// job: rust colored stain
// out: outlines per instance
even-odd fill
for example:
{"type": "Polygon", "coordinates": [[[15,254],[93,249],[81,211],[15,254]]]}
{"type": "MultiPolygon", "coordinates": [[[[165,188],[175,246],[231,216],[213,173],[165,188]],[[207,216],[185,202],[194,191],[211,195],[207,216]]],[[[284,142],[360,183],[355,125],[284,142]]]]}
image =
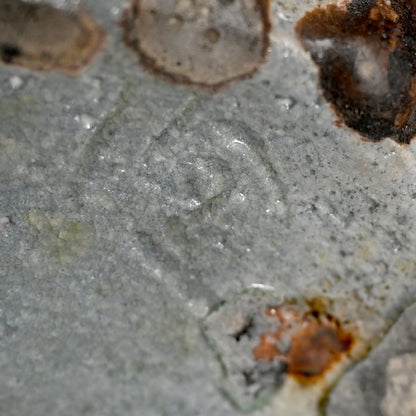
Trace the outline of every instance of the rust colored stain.
{"type": "Polygon", "coordinates": [[[104,44],[106,36],[104,31],[87,11],[81,6],[73,13],[58,9],[48,4],[30,3],[19,0],[0,0],[0,59],[3,63],[22,66],[33,70],[46,71],[56,71],[69,75],[76,75],[97,56],[104,44]]]}
{"type": "Polygon", "coordinates": [[[296,25],[296,31],[302,44],[319,67],[319,78],[324,97],[330,102],[340,119],[367,139],[373,141],[379,141],[389,136],[399,143],[409,143],[416,133],[416,2],[404,0],[353,0],[344,7],[330,5],[325,8],[318,8],[306,14],[296,25]]]}
{"type": "Polygon", "coordinates": [[[263,334],[257,347],[252,351],[256,360],[262,360],[270,362],[277,359],[286,362],[288,373],[303,381],[312,381],[327,371],[333,364],[341,359],[343,355],[350,351],[354,342],[353,336],[341,326],[337,319],[316,309],[312,309],[302,314],[291,306],[268,307],[265,312],[266,316],[275,317],[279,320],[280,325],[276,332],[263,334]]]}
{"type": "Polygon", "coordinates": [[[133,0],[131,6],[127,8],[120,23],[122,28],[125,43],[136,52],[143,67],[157,77],[170,82],[197,86],[211,92],[215,92],[235,82],[252,76],[265,61],[270,44],[269,35],[271,27],[270,0],[175,0],[167,4],[166,0],[133,0]]]}

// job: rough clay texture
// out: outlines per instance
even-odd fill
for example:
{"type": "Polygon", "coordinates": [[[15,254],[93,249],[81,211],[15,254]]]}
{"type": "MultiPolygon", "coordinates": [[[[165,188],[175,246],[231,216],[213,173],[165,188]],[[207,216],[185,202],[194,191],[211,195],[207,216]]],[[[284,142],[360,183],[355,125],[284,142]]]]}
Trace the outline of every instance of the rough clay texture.
{"type": "MultiPolygon", "coordinates": [[[[366,310],[379,330],[373,339],[380,338],[415,296],[416,192],[415,143],[403,148],[390,140],[374,144],[364,142],[346,127],[335,127],[335,117],[317,89],[317,70],[293,36],[293,23],[312,2],[275,2],[273,8],[275,24],[269,61],[256,76],[214,96],[155,80],[138,67],[134,53],[123,46],[117,25],[124,1],[90,0],[83,2],[109,34],[109,45],[100,59],[76,80],[54,74],[39,74],[12,67],[0,66],[0,414],[11,416],[77,415],[204,416],[227,416],[240,414],[215,384],[221,376],[220,361],[201,334],[201,321],[214,306],[253,285],[269,285],[281,293],[306,298],[322,295],[348,303],[350,312],[366,310]]],[[[385,394],[385,369],[398,344],[393,344],[367,373],[358,372],[359,365],[343,379],[330,399],[327,415],[367,414],[376,416],[385,394]],[[367,412],[352,412],[351,388],[358,390],[375,403],[367,412]],[[371,376],[373,393],[358,388],[371,376]]],[[[415,346],[409,340],[408,348],[396,354],[415,352],[415,346]]],[[[301,415],[316,414],[307,404],[301,415]]],[[[283,416],[297,413],[281,410],[283,416]]]]}
{"type": "Polygon", "coordinates": [[[415,337],[416,325],[415,320],[416,306],[414,305],[406,310],[382,342],[372,352],[368,357],[345,376],[333,392],[327,407],[327,414],[333,416],[357,415],[410,416],[416,413],[416,382],[415,375],[416,359],[415,355],[416,347],[416,341],[415,337]]]}
{"type": "Polygon", "coordinates": [[[412,353],[413,354],[405,354],[401,356],[395,357],[389,360],[386,376],[386,395],[381,404],[381,407],[386,415],[390,416],[394,415],[403,416],[416,414],[416,380],[415,376],[416,370],[416,354],[412,353]]]}

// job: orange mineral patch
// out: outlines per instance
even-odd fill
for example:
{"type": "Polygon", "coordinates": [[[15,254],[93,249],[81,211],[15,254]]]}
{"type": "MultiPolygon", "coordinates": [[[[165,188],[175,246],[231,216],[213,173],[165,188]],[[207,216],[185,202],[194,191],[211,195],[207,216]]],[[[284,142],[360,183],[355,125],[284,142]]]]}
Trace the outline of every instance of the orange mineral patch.
{"type": "Polygon", "coordinates": [[[175,83],[196,85],[213,93],[235,81],[252,76],[265,61],[269,47],[269,34],[271,26],[270,10],[270,0],[176,0],[168,2],[164,0],[133,0],[131,5],[124,13],[121,23],[124,33],[124,40],[128,46],[135,50],[143,67],[158,77],[175,83]]]}
{"type": "Polygon", "coordinates": [[[308,311],[302,315],[292,307],[284,306],[266,308],[265,316],[274,316],[280,321],[280,325],[274,333],[266,333],[261,336],[259,345],[254,348],[253,353],[256,360],[262,360],[270,362],[274,360],[280,360],[286,363],[288,373],[303,381],[310,381],[326,372],[332,364],[340,360],[342,356],[350,351],[354,342],[353,335],[343,328],[336,319],[329,315],[313,310],[308,311]]]}
{"type": "Polygon", "coordinates": [[[74,13],[58,9],[47,4],[33,3],[17,0],[0,0],[0,60],[4,63],[22,66],[33,70],[46,71],[56,71],[71,75],[76,75],[97,56],[104,43],[106,35],[104,31],[87,11],[81,6],[74,13]]]}
{"type": "Polygon", "coordinates": [[[384,321],[378,319],[378,314],[361,302],[361,300],[333,298],[318,295],[301,298],[282,296],[274,291],[248,290],[223,303],[208,316],[204,324],[204,332],[210,345],[218,355],[223,373],[221,388],[243,411],[251,411],[262,406],[268,401],[270,408],[266,413],[280,415],[295,414],[319,414],[318,409],[331,389],[348,367],[367,354],[376,334],[383,328],[384,321]],[[371,328],[365,322],[371,322],[371,328]]]}

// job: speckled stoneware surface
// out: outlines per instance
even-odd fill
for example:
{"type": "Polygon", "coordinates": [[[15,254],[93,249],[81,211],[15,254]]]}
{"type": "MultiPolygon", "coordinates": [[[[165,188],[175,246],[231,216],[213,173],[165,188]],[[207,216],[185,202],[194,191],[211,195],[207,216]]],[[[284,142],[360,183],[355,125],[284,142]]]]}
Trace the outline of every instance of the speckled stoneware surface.
{"type": "Polygon", "coordinates": [[[365,348],[373,347],[391,331],[407,340],[406,349],[395,352],[386,347],[361,354],[365,364],[342,368],[322,389],[294,384],[288,379],[250,409],[257,415],[350,415],[356,387],[373,402],[360,415],[400,415],[395,394],[398,374],[414,367],[415,338],[407,337],[408,326],[395,327],[396,320],[415,299],[416,191],[416,145],[401,146],[389,139],[377,143],[363,142],[357,133],[336,124],[336,116],[320,95],[315,65],[296,39],[293,28],[297,20],[319,3],[312,1],[275,1],[272,5],[274,25],[268,61],[253,78],[238,83],[213,96],[190,87],[173,85],[155,79],[139,67],[134,52],[125,47],[118,24],[125,3],[118,0],[86,0],[82,2],[108,33],[107,46],[100,57],[77,78],[34,72],[11,66],[0,67],[0,413],[9,416],[80,415],[197,416],[230,416],[240,414],[246,402],[244,392],[227,380],[226,365],[250,359],[243,350],[232,351],[221,341],[221,332],[240,312],[253,308],[250,292],[264,292],[265,306],[283,301],[321,299],[339,319],[357,327],[365,348]],[[228,311],[224,322],[214,321],[217,311],[228,311]]]}

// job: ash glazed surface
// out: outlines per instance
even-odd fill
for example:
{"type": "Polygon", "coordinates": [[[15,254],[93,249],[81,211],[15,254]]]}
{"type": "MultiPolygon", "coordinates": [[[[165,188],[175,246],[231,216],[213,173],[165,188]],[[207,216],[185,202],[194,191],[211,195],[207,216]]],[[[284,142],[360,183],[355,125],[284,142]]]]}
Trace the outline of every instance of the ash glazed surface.
{"type": "MultiPolygon", "coordinates": [[[[336,126],[336,116],[320,90],[318,69],[295,36],[294,26],[307,10],[327,5],[328,1],[275,0],[271,5],[274,26],[270,34],[271,48],[267,63],[254,76],[212,95],[188,86],[162,82],[140,68],[134,54],[123,45],[118,24],[125,8],[125,0],[82,0],[83,5],[108,34],[108,46],[101,58],[75,78],[8,65],[0,65],[0,414],[10,416],[80,415],[97,416],[138,416],[241,416],[241,408],[250,409],[253,416],[379,416],[382,409],[393,415],[400,403],[396,397],[410,397],[397,380],[414,361],[416,281],[416,141],[404,147],[393,140],[363,141],[361,134],[343,124],[336,126]],[[336,354],[321,354],[328,359],[300,363],[298,354],[314,340],[336,354]],[[345,333],[353,335],[351,348],[345,333]],[[391,394],[399,386],[401,395],[391,394]]],[[[63,0],[50,0],[52,6],[65,9],[63,0]]],[[[405,377],[413,384],[414,374],[405,377]]]]}

